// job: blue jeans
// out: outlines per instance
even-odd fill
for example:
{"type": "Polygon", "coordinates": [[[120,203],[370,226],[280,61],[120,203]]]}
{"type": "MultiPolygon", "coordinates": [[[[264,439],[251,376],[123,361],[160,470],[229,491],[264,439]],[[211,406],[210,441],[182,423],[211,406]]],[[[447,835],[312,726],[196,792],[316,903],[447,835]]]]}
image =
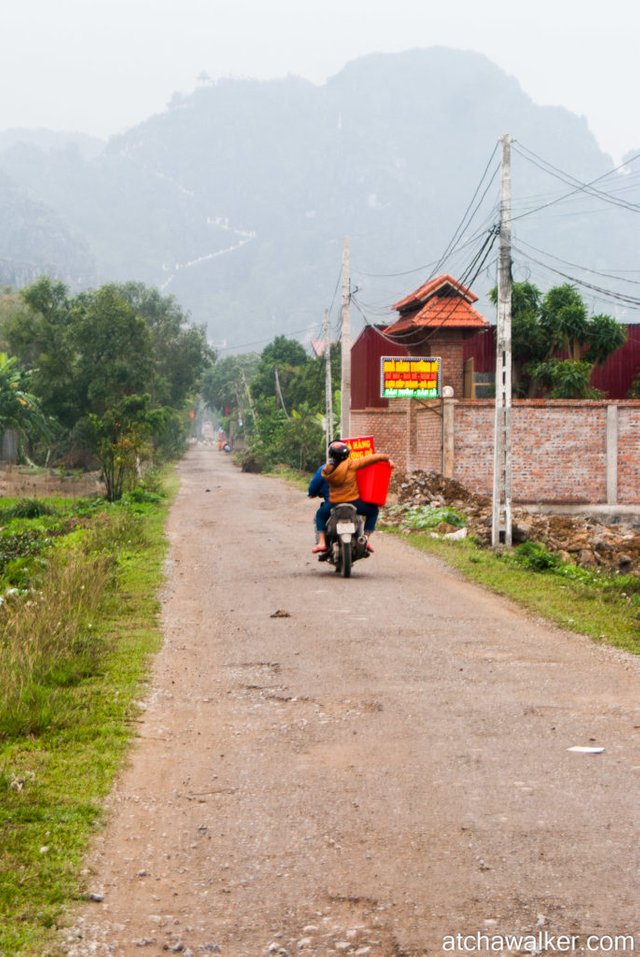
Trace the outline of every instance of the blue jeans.
{"type": "Polygon", "coordinates": [[[317,532],[325,532],[325,527],[331,511],[331,506],[329,502],[323,502],[317,509],[315,517],[315,526],[317,532]]]}

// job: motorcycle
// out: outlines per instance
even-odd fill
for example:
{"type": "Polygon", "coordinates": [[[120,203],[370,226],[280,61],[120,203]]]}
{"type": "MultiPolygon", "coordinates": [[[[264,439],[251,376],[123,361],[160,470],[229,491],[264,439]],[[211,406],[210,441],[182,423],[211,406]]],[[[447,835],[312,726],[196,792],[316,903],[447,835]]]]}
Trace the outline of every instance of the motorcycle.
{"type": "Polygon", "coordinates": [[[370,553],[367,548],[367,539],[364,533],[364,519],[352,504],[345,503],[334,506],[326,525],[326,533],[327,551],[320,554],[319,561],[325,561],[334,566],[335,572],[346,578],[350,577],[353,563],[362,558],[368,558],[370,553]]]}

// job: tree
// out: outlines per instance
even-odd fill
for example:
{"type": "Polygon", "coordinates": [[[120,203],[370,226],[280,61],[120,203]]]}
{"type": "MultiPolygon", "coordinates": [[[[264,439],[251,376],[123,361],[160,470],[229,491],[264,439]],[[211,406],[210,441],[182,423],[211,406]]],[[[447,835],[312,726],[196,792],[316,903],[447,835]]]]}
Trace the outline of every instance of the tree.
{"type": "Polygon", "coordinates": [[[2,335],[7,344],[10,354],[17,357],[22,368],[31,370],[30,387],[38,399],[44,414],[57,420],[64,427],[71,427],[81,413],[80,397],[77,392],[74,368],[76,355],[71,336],[72,326],[71,301],[64,283],[43,277],[21,291],[19,297],[6,304],[2,317],[2,335]]]}
{"type": "Polygon", "coordinates": [[[315,471],[320,463],[324,461],[326,457],[324,434],[322,423],[322,416],[317,412],[311,409],[307,403],[301,403],[297,408],[293,409],[291,415],[284,428],[284,437],[287,447],[286,462],[303,471],[315,471]]]}
{"type": "Polygon", "coordinates": [[[30,381],[34,395],[38,397],[44,414],[57,418],[65,431],[57,451],[69,456],[69,460],[88,462],[84,452],[94,452],[95,429],[89,428],[89,415],[106,422],[110,414],[121,409],[123,400],[131,396],[148,395],[148,411],[162,413],[154,418],[153,447],[167,458],[178,455],[187,433],[186,406],[195,402],[202,373],[214,359],[203,330],[192,326],[173,299],[139,283],[112,284],[71,297],[64,284],[44,277],[22,291],[19,298],[4,296],[0,311],[0,337],[6,341],[23,369],[33,368],[30,381]]]}
{"type": "Polygon", "coordinates": [[[292,405],[290,393],[292,385],[300,371],[311,360],[300,342],[281,335],[276,337],[263,351],[260,356],[260,361],[251,385],[252,396],[259,402],[269,397],[275,397],[287,412],[292,405]]]}
{"type": "MultiPolygon", "coordinates": [[[[569,284],[553,287],[544,296],[532,283],[514,283],[512,290],[512,326],[513,388],[516,395],[548,394],[558,398],[594,398],[599,394],[588,385],[594,365],[603,363],[611,353],[622,346],[626,338],[626,329],[612,317],[605,315],[588,316],[587,308],[575,287],[569,284]]],[[[490,292],[493,302],[497,302],[497,289],[490,292]]]]}
{"type": "Polygon", "coordinates": [[[25,388],[29,375],[18,370],[16,357],[10,357],[5,353],[0,353],[0,429],[13,429],[27,442],[37,436],[51,436],[51,425],[41,408],[38,398],[25,388]]]}
{"type": "MultiPolygon", "coordinates": [[[[249,383],[254,379],[260,359],[254,352],[235,356],[229,356],[217,360],[204,372],[201,390],[201,396],[205,404],[225,418],[232,418],[237,422],[246,423],[247,415],[254,400],[249,392],[249,383]]],[[[250,422],[251,428],[254,422],[250,422]]]]}
{"type": "MultiPolygon", "coordinates": [[[[243,368],[243,382],[240,387],[238,362],[242,357],[230,358],[217,363],[205,379],[204,395],[211,404],[234,406],[234,390],[239,397],[247,394],[243,383],[248,383],[254,414],[249,440],[248,464],[255,470],[281,463],[302,470],[315,469],[325,456],[323,425],[322,420],[325,410],[325,359],[309,356],[299,341],[278,336],[263,351],[259,357],[253,357],[253,368],[243,368]]],[[[332,356],[333,382],[339,381],[340,357],[337,351],[332,356]]]]}
{"type": "Polygon", "coordinates": [[[147,393],[152,375],[152,361],[150,335],[147,325],[112,284],[93,292],[80,294],[75,300],[73,310],[73,340],[77,353],[76,373],[85,410],[100,415],[117,404],[124,396],[147,393]]]}
{"type": "Polygon", "coordinates": [[[89,416],[96,453],[102,467],[107,499],[111,501],[118,501],[125,490],[135,484],[140,460],[149,450],[149,442],[165,414],[162,410],[151,410],[149,395],[129,395],[119,401],[99,415],[94,413],[89,416]]]}
{"type": "Polygon", "coordinates": [[[189,323],[187,316],[172,296],[164,296],[156,289],[148,287],[141,283],[130,282],[114,287],[118,294],[130,304],[136,315],[144,320],[149,331],[153,365],[149,391],[153,402],[159,405],[171,405],[177,408],[199,389],[203,373],[212,366],[216,354],[208,345],[204,328],[189,323]]]}

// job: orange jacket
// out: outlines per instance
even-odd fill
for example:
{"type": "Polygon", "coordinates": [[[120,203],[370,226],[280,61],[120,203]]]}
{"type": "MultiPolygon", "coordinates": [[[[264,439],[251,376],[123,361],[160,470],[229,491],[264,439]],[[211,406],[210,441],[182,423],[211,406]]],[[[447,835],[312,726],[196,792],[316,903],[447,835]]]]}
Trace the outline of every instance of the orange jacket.
{"type": "Polygon", "coordinates": [[[357,470],[380,461],[389,461],[390,456],[383,453],[377,453],[354,459],[350,457],[335,466],[328,464],[322,469],[322,475],[329,485],[329,501],[333,504],[353,501],[359,498],[359,493],[356,475],[357,470]]]}

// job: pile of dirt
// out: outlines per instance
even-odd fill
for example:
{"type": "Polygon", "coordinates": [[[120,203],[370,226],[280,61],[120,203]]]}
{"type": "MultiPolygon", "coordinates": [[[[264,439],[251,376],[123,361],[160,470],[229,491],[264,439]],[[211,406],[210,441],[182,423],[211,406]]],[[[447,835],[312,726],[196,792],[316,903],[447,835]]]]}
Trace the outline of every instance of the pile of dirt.
{"type": "MultiPolygon", "coordinates": [[[[606,523],[592,516],[532,513],[523,507],[514,507],[513,512],[513,543],[518,544],[528,541],[539,543],[565,561],[589,568],[600,567],[608,571],[640,574],[640,526],[632,527],[618,523],[606,523]]],[[[490,497],[473,493],[459,482],[436,472],[415,471],[408,474],[397,473],[393,478],[390,501],[398,506],[385,512],[385,524],[405,526],[404,514],[407,509],[417,506],[451,507],[464,516],[469,533],[482,545],[491,545],[492,501],[490,497]]]]}

